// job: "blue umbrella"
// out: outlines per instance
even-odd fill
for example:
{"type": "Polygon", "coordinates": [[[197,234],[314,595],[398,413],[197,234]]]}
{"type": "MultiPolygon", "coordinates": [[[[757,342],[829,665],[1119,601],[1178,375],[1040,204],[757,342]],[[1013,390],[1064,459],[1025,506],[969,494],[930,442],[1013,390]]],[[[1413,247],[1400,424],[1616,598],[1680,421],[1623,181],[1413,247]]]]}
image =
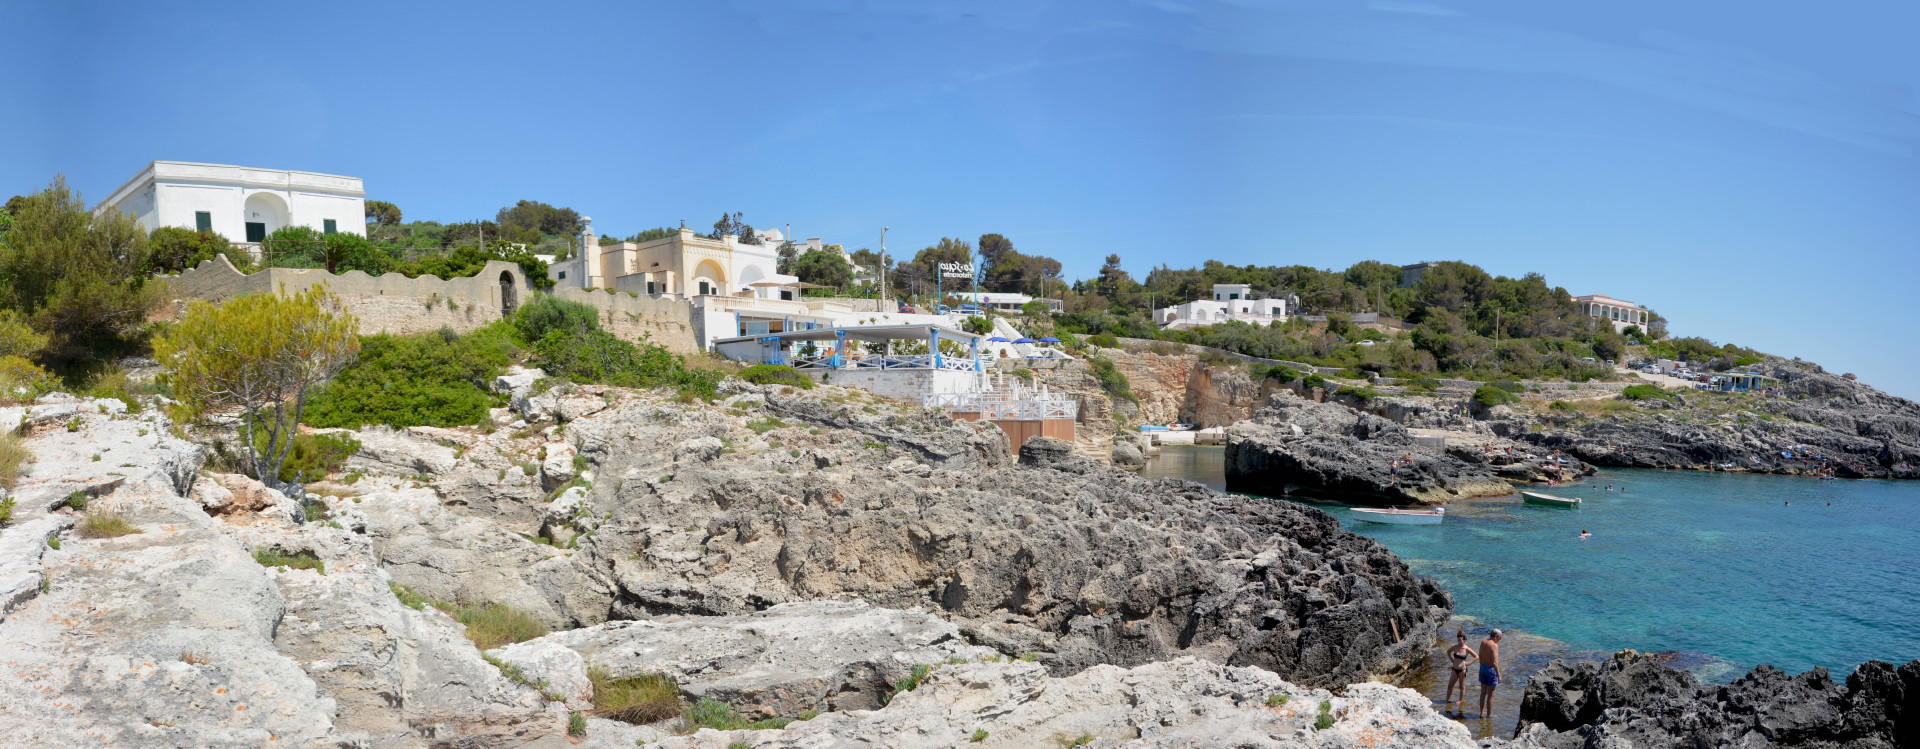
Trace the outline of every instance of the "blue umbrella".
{"type": "Polygon", "coordinates": [[[1007,342],[1010,340],[1001,336],[994,336],[986,339],[989,342],[1007,342]]]}
{"type": "Polygon", "coordinates": [[[1020,344],[1029,344],[1037,342],[1030,338],[1023,337],[1013,341],[1013,343],[1020,344]]]}
{"type": "Polygon", "coordinates": [[[1041,337],[1043,338],[1037,339],[1039,342],[1050,343],[1058,343],[1062,340],[1055,337],[1041,337]]]}

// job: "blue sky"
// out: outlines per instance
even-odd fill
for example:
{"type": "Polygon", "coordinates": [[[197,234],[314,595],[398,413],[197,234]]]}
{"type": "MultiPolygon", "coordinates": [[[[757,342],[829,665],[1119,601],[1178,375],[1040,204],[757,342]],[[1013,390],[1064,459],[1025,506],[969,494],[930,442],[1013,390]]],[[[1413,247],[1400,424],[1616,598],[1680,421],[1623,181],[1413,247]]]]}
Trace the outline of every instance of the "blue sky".
{"type": "Polygon", "coordinates": [[[1046,3],[802,2],[572,5],[12,2],[5,7],[8,116],[0,117],[0,191],[27,193],[60,174],[93,201],[154,159],[233,163],[361,175],[373,197],[398,203],[410,219],[471,220],[524,197],[578,208],[608,234],[685,221],[704,230],[722,210],[852,247],[875,246],[882,224],[897,255],[949,237],[1004,232],[1020,249],[1061,258],[1071,277],[1089,276],[1108,252],[1135,272],[1204,261],[1344,267],[1356,261],[1467,260],[1508,276],[1536,270],[1574,293],[1605,293],[1654,306],[1678,331],[1809,358],[1907,396],[1920,396],[1910,295],[1920,276],[1920,170],[1917,166],[1920,5],[1892,2],[1799,4],[1454,2],[1450,1],[1046,3]]]}

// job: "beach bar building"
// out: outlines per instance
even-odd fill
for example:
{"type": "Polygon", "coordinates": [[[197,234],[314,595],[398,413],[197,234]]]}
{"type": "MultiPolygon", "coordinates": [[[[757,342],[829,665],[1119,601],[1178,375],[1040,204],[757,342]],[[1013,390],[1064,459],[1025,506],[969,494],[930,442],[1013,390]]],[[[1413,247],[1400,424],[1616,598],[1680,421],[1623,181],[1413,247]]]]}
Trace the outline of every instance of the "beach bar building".
{"type": "Polygon", "coordinates": [[[882,396],[948,412],[956,418],[991,421],[1006,432],[1015,451],[1028,438],[1047,435],[1072,441],[1079,402],[1069,396],[1026,385],[1017,378],[992,374],[980,348],[985,336],[934,324],[910,324],[819,328],[716,339],[713,351],[731,359],[752,364],[778,364],[790,366],[824,384],[863,389],[882,396]]]}

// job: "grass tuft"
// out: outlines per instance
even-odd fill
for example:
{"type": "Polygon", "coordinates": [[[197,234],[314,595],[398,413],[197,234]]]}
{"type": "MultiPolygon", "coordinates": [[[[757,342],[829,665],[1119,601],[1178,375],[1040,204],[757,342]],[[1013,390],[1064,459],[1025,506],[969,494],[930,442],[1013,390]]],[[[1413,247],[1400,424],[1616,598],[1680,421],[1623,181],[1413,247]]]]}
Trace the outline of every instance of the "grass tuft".
{"type": "Polygon", "coordinates": [[[16,485],[22,467],[33,460],[33,456],[24,439],[13,433],[0,434],[0,488],[11,489],[16,485]]]}
{"type": "Polygon", "coordinates": [[[931,666],[922,664],[913,666],[910,674],[895,682],[892,690],[883,700],[883,704],[890,703],[893,698],[899,694],[911,691],[917,688],[931,672],[931,666]]]}
{"type": "Polygon", "coordinates": [[[548,634],[548,629],[536,619],[527,613],[501,603],[489,603],[481,606],[455,607],[448,612],[457,620],[466,626],[468,638],[481,650],[489,650],[506,645],[536,638],[548,634]]]}
{"type": "Polygon", "coordinates": [[[594,667],[587,672],[593,688],[594,714],[600,717],[638,725],[650,724],[680,714],[682,709],[679,688],[672,678],[664,674],[650,673],[631,678],[615,679],[604,668],[594,667]]]}
{"type": "Polygon", "coordinates": [[[1290,699],[1289,695],[1283,694],[1275,694],[1268,697],[1265,701],[1266,707],[1277,707],[1286,705],[1290,699]]]}
{"type": "Polygon", "coordinates": [[[416,610],[423,610],[430,601],[401,584],[393,581],[389,581],[389,587],[397,599],[404,605],[416,610]]]}
{"type": "Polygon", "coordinates": [[[273,549],[262,547],[253,551],[253,559],[262,566],[276,566],[292,569],[310,569],[325,575],[325,564],[311,551],[305,550],[289,554],[273,549]]]}
{"type": "Polygon", "coordinates": [[[76,532],[84,538],[111,538],[140,533],[141,530],[118,515],[101,513],[87,515],[76,525],[76,532]]]}
{"type": "Polygon", "coordinates": [[[585,715],[579,711],[574,711],[569,714],[568,729],[568,735],[578,737],[587,735],[587,720],[585,715]]]}
{"type": "Polygon", "coordinates": [[[707,698],[703,698],[686,708],[682,713],[682,730],[689,733],[704,728],[724,731],[739,730],[770,730],[783,728],[792,723],[794,719],[777,717],[758,720],[748,720],[728,704],[707,698]]]}

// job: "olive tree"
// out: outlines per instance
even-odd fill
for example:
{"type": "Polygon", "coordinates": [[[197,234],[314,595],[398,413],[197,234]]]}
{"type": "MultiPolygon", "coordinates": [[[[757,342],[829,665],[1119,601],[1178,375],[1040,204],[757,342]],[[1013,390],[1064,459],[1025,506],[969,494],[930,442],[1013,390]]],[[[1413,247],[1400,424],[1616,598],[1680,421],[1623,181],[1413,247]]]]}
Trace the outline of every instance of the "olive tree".
{"type": "Polygon", "coordinates": [[[296,294],[248,294],[220,304],[194,302],[179,322],[154,342],[155,357],[168,368],[166,376],[176,395],[194,414],[238,410],[240,417],[247,466],[258,479],[275,489],[284,487],[278,478],[312,389],[344,369],[359,349],[355,320],[323,286],[296,294]]]}

